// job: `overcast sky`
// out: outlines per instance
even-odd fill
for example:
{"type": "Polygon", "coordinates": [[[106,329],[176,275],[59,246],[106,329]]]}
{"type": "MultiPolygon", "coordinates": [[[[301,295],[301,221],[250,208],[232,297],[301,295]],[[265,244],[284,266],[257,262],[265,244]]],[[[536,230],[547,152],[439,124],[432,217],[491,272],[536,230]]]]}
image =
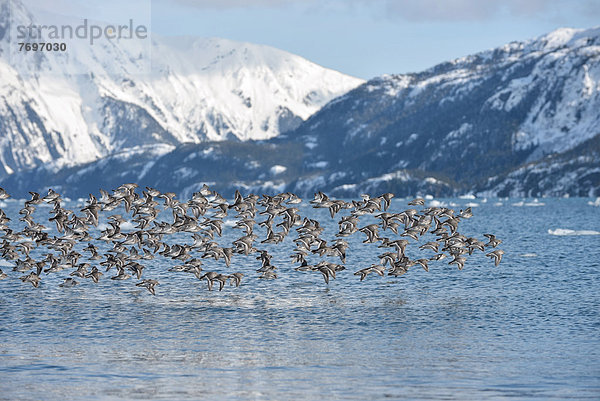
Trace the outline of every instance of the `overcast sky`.
{"type": "Polygon", "coordinates": [[[384,74],[420,71],[438,63],[504,44],[514,40],[523,40],[536,37],[560,27],[588,28],[600,25],[600,0],[303,0],[146,0],[90,2],[86,0],[24,0],[29,2],[47,5],[51,3],[54,11],[62,8],[74,10],[76,2],[87,8],[94,4],[102,5],[94,13],[100,17],[110,9],[123,16],[123,3],[145,15],[150,15],[152,31],[161,35],[188,35],[225,38],[269,45],[297,54],[319,64],[352,75],[367,79],[384,74]]]}

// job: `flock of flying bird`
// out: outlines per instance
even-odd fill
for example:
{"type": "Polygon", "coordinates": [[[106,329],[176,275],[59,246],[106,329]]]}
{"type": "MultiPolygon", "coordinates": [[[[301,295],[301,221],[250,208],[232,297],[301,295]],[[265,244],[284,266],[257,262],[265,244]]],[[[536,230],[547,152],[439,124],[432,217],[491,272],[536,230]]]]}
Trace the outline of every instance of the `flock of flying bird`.
{"type": "MultiPolygon", "coordinates": [[[[101,190],[100,200],[91,194],[79,214],[63,207],[63,198],[51,188],[44,197],[34,191],[19,212],[25,227],[16,233],[7,224],[12,220],[0,208],[0,257],[14,264],[13,271],[26,274],[20,277],[22,281],[38,287],[44,275],[70,270],[69,275],[60,286],[71,287],[78,284],[77,278],[98,282],[104,274],[114,268],[116,273],[111,280],[139,279],[135,286],[144,287],[155,296],[156,279],[144,278],[145,263],[158,255],[176,262],[168,271],[194,274],[197,279],[206,281],[210,291],[216,283],[220,292],[228,282],[238,287],[244,276],[242,272],[226,273],[202,269],[206,259],[222,260],[228,269],[242,255],[255,257],[262,265],[257,270],[260,279],[277,279],[278,268],[271,264],[272,257],[263,244],[279,244],[294,231],[292,262],[299,264],[294,270],[306,272],[320,272],[326,284],[345,268],[346,252],[350,245],[344,238],[354,235],[364,235],[364,242],[384,249],[378,257],[379,262],[354,272],[362,282],[370,273],[400,277],[412,266],[418,266],[429,272],[429,263],[449,257],[449,264],[463,269],[467,256],[475,252],[497,247],[502,241],[491,234],[485,234],[487,242],[462,235],[457,230],[460,220],[472,217],[471,207],[457,212],[445,207],[424,207],[425,199],[417,198],[408,203],[410,208],[396,213],[388,211],[394,194],[387,193],[377,197],[363,195],[360,201],[334,200],[319,191],[309,203],[315,208],[328,208],[332,219],[342,210],[346,211],[338,222],[339,230],[331,242],[321,238],[324,228],[318,220],[300,216],[297,205],[303,201],[295,194],[287,192],[272,196],[242,195],[237,190],[232,204],[205,185],[186,202],[178,201],[174,193],[163,193],[147,186],[140,196],[136,191],[138,184],[123,184],[111,193],[101,190]],[[224,218],[235,213],[235,223],[232,228],[243,232],[228,248],[215,240],[223,234],[224,218]],[[121,225],[128,220],[121,213],[107,216],[108,223],[96,239],[89,233],[90,226],[98,227],[103,212],[109,212],[118,208],[135,224],[136,228],[124,233],[121,225]],[[436,238],[418,247],[423,252],[429,252],[431,256],[410,260],[405,251],[411,239],[417,242],[428,232],[436,238]],[[50,235],[47,228],[33,219],[36,206],[44,203],[50,206],[48,222],[55,225],[59,235],[50,235]],[[189,243],[172,243],[166,240],[167,236],[178,233],[189,235],[189,243]],[[30,252],[46,248],[40,260],[32,259],[30,252]],[[373,216],[375,223],[362,225],[359,220],[364,216],[373,216]],[[162,210],[173,213],[167,220],[158,217],[162,210]],[[309,260],[317,255],[324,260],[311,264],[309,260]],[[266,236],[261,241],[257,232],[266,230],[266,236]],[[339,258],[339,263],[328,261],[327,257],[339,258]],[[424,206],[420,211],[413,207],[424,206]],[[265,228],[257,231],[256,226],[265,228]]],[[[486,254],[498,266],[504,252],[495,248],[486,254]]],[[[10,197],[4,189],[0,188],[0,201],[10,197]]],[[[0,269],[0,281],[9,276],[0,269]]]]}

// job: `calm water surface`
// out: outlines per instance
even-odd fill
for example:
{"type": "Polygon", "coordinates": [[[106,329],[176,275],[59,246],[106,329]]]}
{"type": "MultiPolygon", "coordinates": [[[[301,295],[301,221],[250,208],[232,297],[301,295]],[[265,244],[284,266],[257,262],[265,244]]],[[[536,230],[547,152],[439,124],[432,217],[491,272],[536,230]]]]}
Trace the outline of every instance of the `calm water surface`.
{"type": "MultiPolygon", "coordinates": [[[[138,280],[110,281],[111,271],[97,284],[78,278],[81,284],[73,288],[57,287],[69,271],[45,276],[38,290],[21,282],[8,261],[0,261],[9,278],[0,282],[0,400],[225,399],[237,400],[368,399],[600,399],[600,235],[576,235],[578,230],[600,231],[600,208],[588,205],[589,199],[543,199],[536,208],[530,200],[452,200],[458,210],[470,202],[478,203],[472,219],[460,223],[459,232],[484,239],[482,233],[492,232],[505,241],[500,247],[507,252],[498,268],[479,252],[470,257],[462,272],[442,261],[431,264],[429,273],[415,267],[400,279],[370,275],[363,283],[351,273],[374,262],[381,249],[361,244],[364,234],[352,235],[346,270],[326,286],[320,274],[296,272],[288,260],[294,245],[289,237],[281,245],[268,247],[281,278],[273,281],[258,280],[259,262],[252,257],[235,256],[230,270],[246,273],[241,287],[211,292],[191,275],[165,271],[175,263],[161,258],[148,263],[144,278],[159,278],[156,297],[133,285],[138,280]]],[[[326,210],[301,209],[328,222],[325,238],[330,239],[337,227],[326,210]]],[[[14,221],[18,220],[19,201],[0,205],[14,221]]],[[[205,270],[229,271],[220,262],[206,261],[205,270]]],[[[223,245],[238,237],[239,232],[226,226],[223,245]]],[[[35,220],[47,224],[48,208],[38,207],[35,220]]],[[[425,255],[412,244],[407,252],[413,259],[425,255]]],[[[394,200],[394,210],[406,208],[405,201],[394,200]]],[[[191,243],[189,235],[181,235],[178,240],[191,243]]],[[[77,201],[65,206],[78,208],[77,201]]]]}

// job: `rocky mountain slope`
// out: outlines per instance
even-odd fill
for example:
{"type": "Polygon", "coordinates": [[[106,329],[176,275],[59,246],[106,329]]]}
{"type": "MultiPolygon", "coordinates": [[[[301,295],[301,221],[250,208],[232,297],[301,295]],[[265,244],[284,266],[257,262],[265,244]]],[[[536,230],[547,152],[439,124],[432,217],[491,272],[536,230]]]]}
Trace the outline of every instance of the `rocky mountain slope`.
{"type": "Polygon", "coordinates": [[[584,30],[561,29],[532,41],[511,43],[503,47],[438,65],[426,71],[415,74],[386,76],[374,79],[330,103],[290,135],[288,139],[304,144],[309,154],[304,165],[307,170],[324,170],[327,174],[377,176],[398,169],[419,169],[456,181],[457,189],[468,190],[476,186],[484,187],[489,177],[505,174],[522,165],[540,160],[547,155],[563,153],[600,134],[600,29],[584,30]]]}
{"type": "Polygon", "coordinates": [[[600,134],[586,141],[566,152],[550,155],[532,163],[528,163],[507,173],[489,178],[478,190],[482,196],[489,195],[505,197],[514,196],[526,196],[530,197],[549,196],[563,196],[567,194],[572,196],[591,197],[600,195],[600,134]]]}

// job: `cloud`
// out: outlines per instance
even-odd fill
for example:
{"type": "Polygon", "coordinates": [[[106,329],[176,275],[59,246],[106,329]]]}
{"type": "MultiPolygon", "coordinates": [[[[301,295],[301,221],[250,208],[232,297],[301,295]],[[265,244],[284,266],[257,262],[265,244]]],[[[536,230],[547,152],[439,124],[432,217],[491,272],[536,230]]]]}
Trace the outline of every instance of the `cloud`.
{"type": "Polygon", "coordinates": [[[337,11],[344,8],[353,9],[357,6],[372,11],[375,16],[421,22],[432,21],[481,21],[490,20],[500,16],[535,17],[542,17],[560,15],[563,10],[582,15],[600,15],[600,6],[598,0],[173,0],[185,6],[208,9],[231,9],[251,7],[273,9],[289,6],[305,7],[313,12],[320,9],[326,12],[331,10],[333,5],[337,11]]]}
{"type": "Polygon", "coordinates": [[[274,8],[289,5],[293,5],[314,4],[316,0],[173,0],[177,3],[188,6],[193,7],[209,9],[247,8],[248,7],[259,7],[274,8]]]}
{"type": "Polygon", "coordinates": [[[389,15],[413,21],[431,21],[490,20],[500,16],[508,15],[512,16],[539,17],[546,15],[566,6],[575,7],[589,1],[577,0],[573,1],[559,0],[448,0],[443,1],[429,0],[412,1],[408,0],[382,0],[389,15]]]}

